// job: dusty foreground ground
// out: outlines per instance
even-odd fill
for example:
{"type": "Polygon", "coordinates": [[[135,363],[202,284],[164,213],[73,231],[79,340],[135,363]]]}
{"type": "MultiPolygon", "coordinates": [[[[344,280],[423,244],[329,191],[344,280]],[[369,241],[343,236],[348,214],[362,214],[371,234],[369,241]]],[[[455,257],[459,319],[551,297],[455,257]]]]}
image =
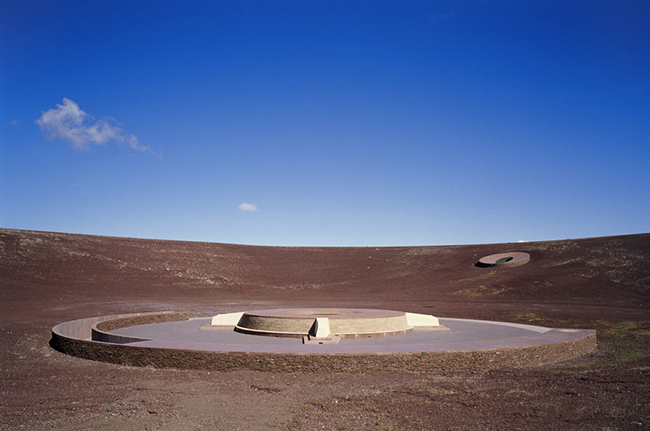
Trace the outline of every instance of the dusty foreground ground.
{"type": "Polygon", "coordinates": [[[537,243],[434,247],[370,248],[286,248],[127,239],[0,229],[0,330],[1,336],[0,429],[127,430],[155,429],[292,430],[506,430],[519,429],[588,430],[650,430],[650,234],[537,243]],[[548,326],[598,329],[599,350],[572,362],[543,367],[486,372],[431,374],[387,374],[370,370],[365,374],[280,374],[243,371],[223,373],[133,368],[87,361],[61,354],[48,346],[51,327],[63,321],[100,315],[157,310],[189,310],[193,316],[209,316],[219,312],[293,306],[326,306],[383,308],[435,314],[439,316],[499,320],[548,326]],[[478,268],[474,264],[484,255],[508,251],[525,251],[531,254],[531,263],[512,269],[478,268]]]}

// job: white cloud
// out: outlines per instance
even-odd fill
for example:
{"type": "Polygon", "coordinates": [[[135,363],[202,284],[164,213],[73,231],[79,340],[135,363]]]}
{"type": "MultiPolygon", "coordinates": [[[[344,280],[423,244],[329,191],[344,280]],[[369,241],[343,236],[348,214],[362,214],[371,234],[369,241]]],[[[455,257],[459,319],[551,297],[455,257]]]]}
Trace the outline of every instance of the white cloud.
{"type": "Polygon", "coordinates": [[[257,205],[248,203],[243,203],[237,206],[240,211],[247,212],[254,212],[258,211],[258,209],[257,205]]]}
{"type": "Polygon", "coordinates": [[[525,243],[529,241],[525,240],[519,240],[516,242],[521,243],[525,243]]]}
{"type": "Polygon", "coordinates": [[[19,125],[19,121],[15,119],[11,121],[10,124],[15,127],[17,127],[19,125]]]}
{"type": "Polygon", "coordinates": [[[79,108],[78,104],[64,97],[62,105],[57,104],[55,108],[42,113],[41,117],[35,121],[39,126],[43,134],[49,139],[60,139],[69,143],[72,148],[77,151],[88,150],[91,145],[102,145],[110,141],[125,143],[131,148],[140,151],[149,151],[150,147],[141,145],[134,134],[125,135],[121,128],[111,124],[112,118],[101,119],[91,125],[84,125],[84,120],[94,118],[79,108]]]}
{"type": "Polygon", "coordinates": [[[139,141],[137,137],[133,134],[129,134],[125,139],[129,147],[135,150],[140,151],[149,151],[151,147],[147,146],[139,145],[139,141]]]}

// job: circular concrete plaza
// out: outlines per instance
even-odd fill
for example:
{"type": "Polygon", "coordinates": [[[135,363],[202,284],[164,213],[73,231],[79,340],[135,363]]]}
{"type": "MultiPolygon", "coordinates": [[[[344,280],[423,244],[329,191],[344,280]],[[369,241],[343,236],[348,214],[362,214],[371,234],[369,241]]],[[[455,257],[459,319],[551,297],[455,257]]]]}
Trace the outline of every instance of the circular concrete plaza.
{"type": "Polygon", "coordinates": [[[489,350],[517,348],[566,342],[586,337],[596,332],[589,330],[557,329],[511,323],[448,318],[439,318],[440,325],[448,330],[416,330],[399,335],[384,337],[365,337],[343,338],[336,344],[303,344],[303,339],[295,338],[252,335],[235,331],[231,328],[200,330],[211,322],[209,318],[194,318],[184,321],[157,323],[115,329],[112,333],[133,337],[145,338],[149,340],[129,343],[131,346],[148,348],[231,352],[309,354],[410,353],[489,350]]]}
{"type": "Polygon", "coordinates": [[[126,365],[223,371],[242,369],[279,372],[325,372],[348,373],[408,371],[413,372],[431,372],[484,370],[501,368],[538,366],[575,358],[596,349],[596,330],[550,328],[512,323],[435,317],[429,315],[381,310],[355,309],[282,309],[220,314],[212,317],[188,318],[187,313],[171,312],[139,313],[89,318],[61,323],[53,328],[50,345],[61,352],[87,359],[126,365]]]}

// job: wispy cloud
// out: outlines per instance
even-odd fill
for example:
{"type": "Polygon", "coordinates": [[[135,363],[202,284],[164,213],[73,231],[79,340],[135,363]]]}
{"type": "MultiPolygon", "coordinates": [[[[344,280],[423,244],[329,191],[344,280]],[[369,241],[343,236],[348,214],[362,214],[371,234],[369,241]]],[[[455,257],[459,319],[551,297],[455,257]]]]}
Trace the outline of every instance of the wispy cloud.
{"type": "Polygon", "coordinates": [[[55,108],[43,112],[40,118],[35,121],[39,126],[43,134],[49,139],[59,139],[65,141],[76,151],[88,150],[93,145],[103,145],[110,141],[122,143],[137,151],[150,151],[150,147],[141,145],[134,134],[127,134],[118,126],[111,124],[114,120],[110,118],[101,119],[92,124],[83,124],[88,119],[94,118],[80,109],[79,105],[70,99],[64,98],[62,105],[57,104],[55,108]]]}
{"type": "Polygon", "coordinates": [[[257,205],[248,203],[243,203],[237,206],[240,211],[247,212],[254,212],[258,211],[258,209],[257,205]]]}
{"type": "Polygon", "coordinates": [[[18,127],[19,123],[19,121],[15,119],[11,121],[10,124],[15,127],[18,127]]]}

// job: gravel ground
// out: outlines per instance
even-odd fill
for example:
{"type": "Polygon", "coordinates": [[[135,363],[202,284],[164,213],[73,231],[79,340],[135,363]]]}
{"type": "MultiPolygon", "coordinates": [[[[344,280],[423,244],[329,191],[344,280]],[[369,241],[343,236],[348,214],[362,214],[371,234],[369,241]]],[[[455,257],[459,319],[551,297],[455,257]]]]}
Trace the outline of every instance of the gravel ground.
{"type": "Polygon", "coordinates": [[[344,248],[305,248],[259,247],[114,238],[0,229],[0,333],[5,347],[0,351],[0,429],[231,430],[367,430],[374,429],[489,430],[496,429],[631,430],[650,429],[650,311],[650,269],[650,234],[535,243],[437,247],[344,248]],[[195,317],[246,309],[316,306],[395,309],[460,318],[494,320],[553,327],[598,329],[599,349],[591,354],[568,362],[543,367],[458,373],[290,374],[237,371],[224,373],[127,367],[89,361],[64,355],[49,348],[50,329],[57,323],[78,318],[143,311],[188,310],[195,317]],[[530,253],[531,263],[512,269],[477,268],[475,264],[481,256],[515,250],[530,253]]]}

